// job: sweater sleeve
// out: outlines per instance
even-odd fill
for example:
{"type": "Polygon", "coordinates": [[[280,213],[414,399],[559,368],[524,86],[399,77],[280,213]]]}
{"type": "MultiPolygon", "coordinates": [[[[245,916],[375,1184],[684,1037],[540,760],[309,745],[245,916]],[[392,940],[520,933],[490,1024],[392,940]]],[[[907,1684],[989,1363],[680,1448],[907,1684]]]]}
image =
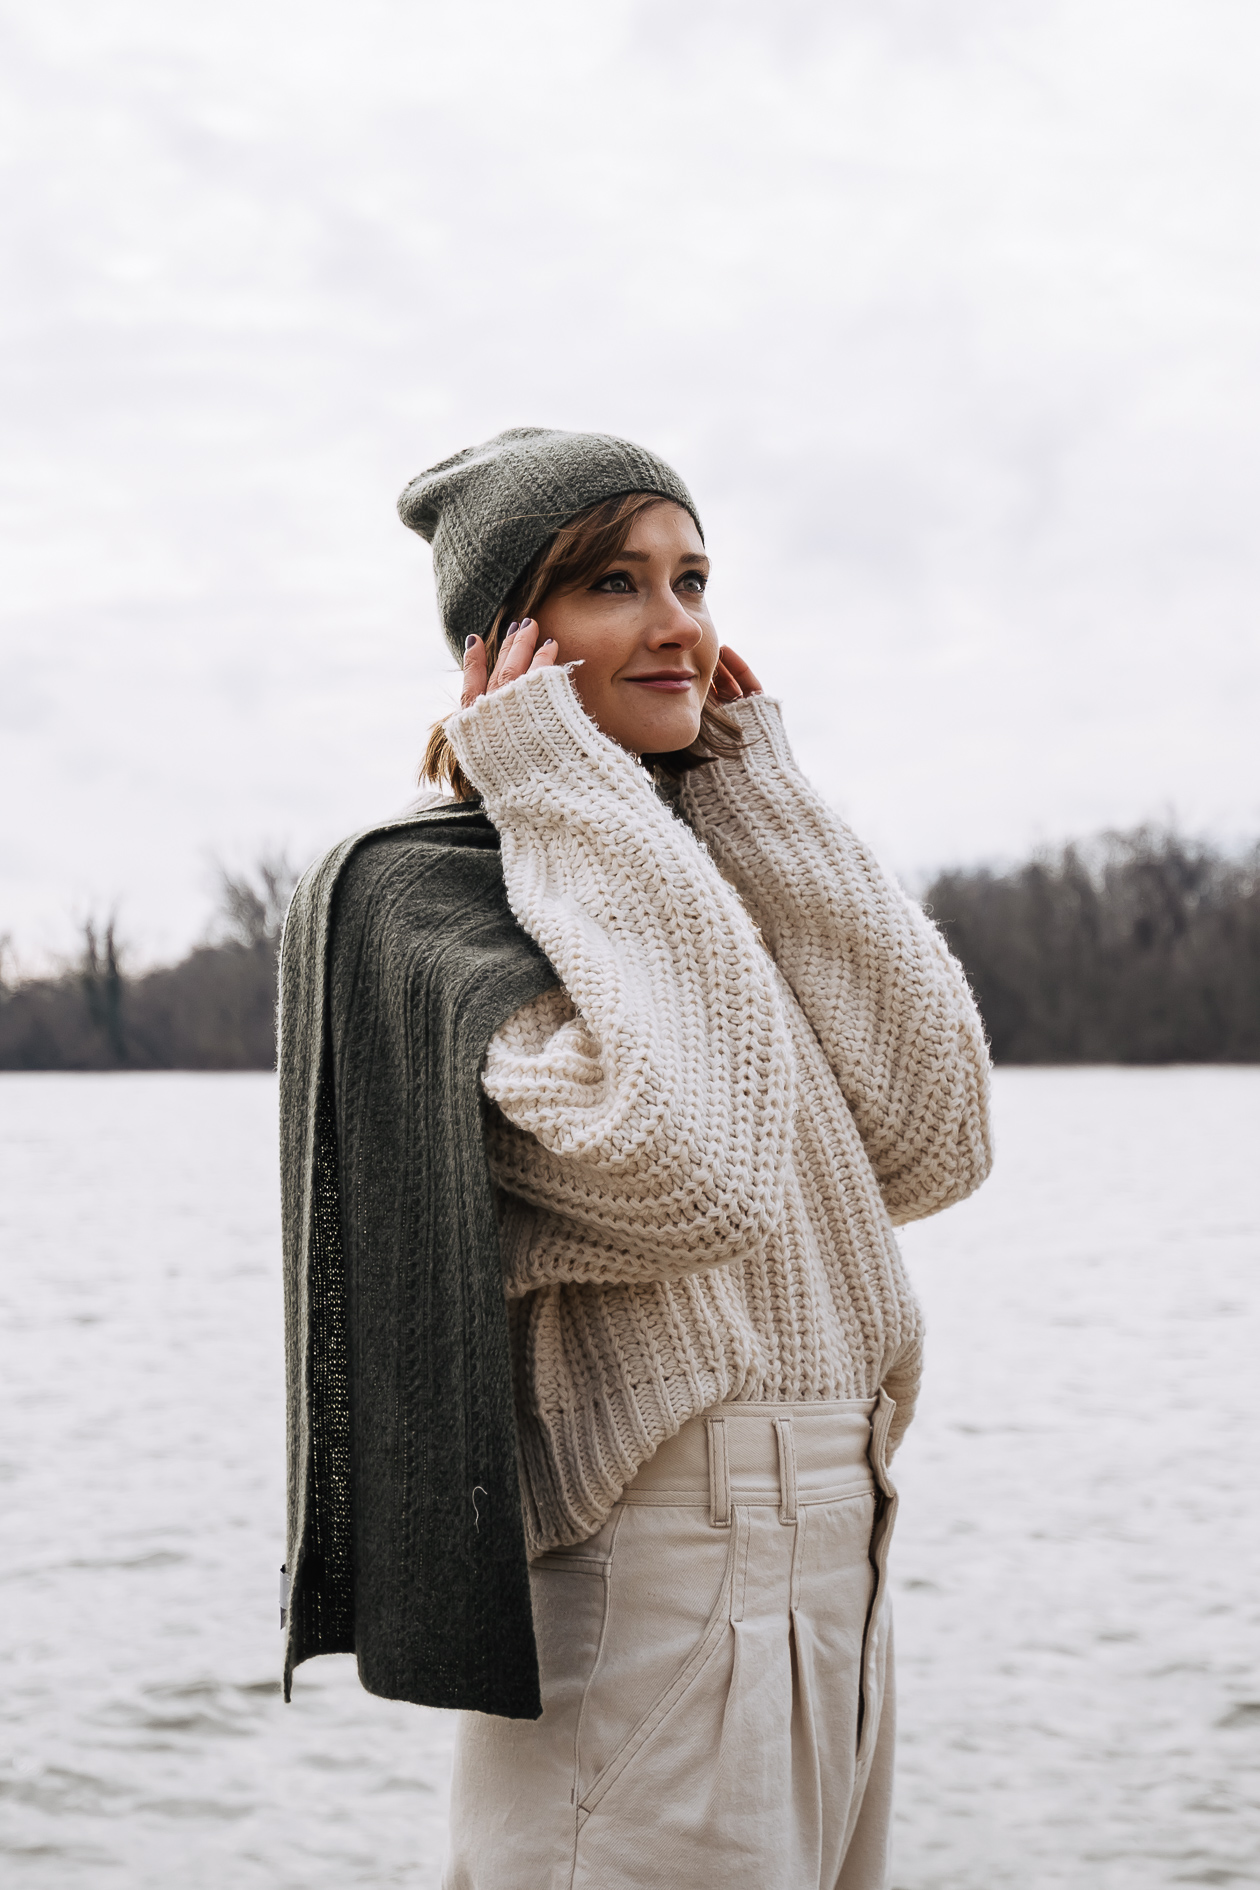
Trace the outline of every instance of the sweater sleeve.
{"type": "Polygon", "coordinates": [[[587,718],[563,668],[549,668],[522,678],[451,717],[446,731],[500,835],[505,885],[514,914],[551,960],[564,987],[552,1011],[535,1006],[498,1037],[482,1077],[486,1092],[524,1136],[491,1133],[492,1164],[500,1187],[586,1233],[589,1267],[571,1277],[662,1280],[737,1260],[760,1248],[781,1212],[795,1077],[780,987],[745,910],[688,828],[658,798],[645,771],[587,718]]]}
{"type": "Polygon", "coordinates": [[[961,969],[922,910],[906,896],[804,778],[789,748],[777,702],[759,695],[732,705],[748,743],[738,759],[714,762],[685,776],[680,805],[724,875],[737,887],[817,1037],[854,1117],[892,1220],[902,1224],[929,1215],[969,1195],[991,1168],[988,1055],[981,1022],[961,969]]]}

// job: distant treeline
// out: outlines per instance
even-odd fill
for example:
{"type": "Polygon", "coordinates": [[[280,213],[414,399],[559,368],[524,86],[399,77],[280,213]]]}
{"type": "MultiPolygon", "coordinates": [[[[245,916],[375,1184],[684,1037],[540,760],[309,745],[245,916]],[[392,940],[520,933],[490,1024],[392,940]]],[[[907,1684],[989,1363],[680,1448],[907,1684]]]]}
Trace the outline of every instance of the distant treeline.
{"type": "Polygon", "coordinates": [[[1038,856],[1012,871],[964,870],[938,874],[924,900],[967,972],[987,1026],[996,1062],[1010,1064],[1260,1062],[1260,847],[1233,857],[1170,832],[1146,827],[1038,856]]]}
{"type": "MultiPolygon", "coordinates": [[[[975,868],[938,874],[924,900],[967,970],[998,1061],[1007,1064],[1260,1062],[1260,849],[1234,857],[1166,831],[1144,828],[1043,854],[1007,873],[975,868]]],[[[224,876],[219,943],[200,945],[177,965],[129,977],[120,963],[112,923],[86,923],[80,962],[57,977],[0,985],[0,1070],[269,1069],[275,1061],[274,1013],[278,942],[293,877],[283,862],[265,861],[252,878],[224,876]]]]}
{"type": "Polygon", "coordinates": [[[295,878],[283,861],[265,860],[251,877],[222,875],[219,942],[197,946],[180,963],[129,977],[121,965],[113,921],[87,921],[79,963],[59,976],[0,986],[0,1070],[271,1069],[275,1061],[276,970],[281,925],[295,878]]]}

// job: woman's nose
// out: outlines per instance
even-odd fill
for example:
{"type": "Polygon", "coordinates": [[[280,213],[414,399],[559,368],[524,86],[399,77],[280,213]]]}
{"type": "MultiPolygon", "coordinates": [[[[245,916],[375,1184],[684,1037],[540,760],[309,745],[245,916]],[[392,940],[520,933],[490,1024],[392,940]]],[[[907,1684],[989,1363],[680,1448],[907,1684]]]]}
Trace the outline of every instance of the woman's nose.
{"type": "Polygon", "coordinates": [[[683,604],[671,587],[662,595],[653,597],[648,637],[652,646],[674,645],[687,649],[694,647],[704,634],[702,626],[683,604]]]}

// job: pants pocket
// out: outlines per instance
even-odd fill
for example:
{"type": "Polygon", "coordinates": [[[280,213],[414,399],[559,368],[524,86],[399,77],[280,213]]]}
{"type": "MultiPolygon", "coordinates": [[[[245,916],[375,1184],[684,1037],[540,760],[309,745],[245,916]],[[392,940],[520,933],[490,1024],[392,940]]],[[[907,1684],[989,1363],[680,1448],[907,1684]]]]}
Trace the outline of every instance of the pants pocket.
{"type": "Polygon", "coordinates": [[[579,1817],[588,1816],[667,1724],[727,1638],[733,1596],[747,1543],[747,1514],[738,1510],[731,1528],[713,1529],[702,1511],[641,1506],[628,1509],[612,1569],[604,1646],[585,1701],[579,1739],[579,1817]]]}
{"type": "Polygon", "coordinates": [[[531,1595],[545,1716],[568,1714],[575,1726],[582,1702],[597,1666],[603,1644],[608,1607],[608,1583],[618,1529],[624,1513],[619,1507],[594,1537],[572,1549],[552,1551],[534,1560],[530,1572],[531,1595]]]}
{"type": "Polygon", "coordinates": [[[459,1714],[451,1793],[451,1844],[442,1890],[571,1890],[576,1829],[576,1735],[590,1679],[599,1661],[607,1613],[608,1575],[620,1511],[614,1511],[603,1531],[573,1551],[558,1551],[538,1559],[531,1568],[531,1590],[544,1710],[539,1720],[514,1720],[472,1712],[459,1714]]]}

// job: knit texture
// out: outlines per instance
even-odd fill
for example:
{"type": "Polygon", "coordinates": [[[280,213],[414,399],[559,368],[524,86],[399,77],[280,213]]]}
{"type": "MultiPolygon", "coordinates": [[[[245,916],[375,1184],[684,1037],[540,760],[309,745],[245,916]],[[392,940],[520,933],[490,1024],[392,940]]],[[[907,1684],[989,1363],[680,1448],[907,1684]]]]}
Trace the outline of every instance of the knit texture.
{"type": "Polygon", "coordinates": [[[676,817],[655,793],[649,775],[587,719],[563,669],[528,676],[450,719],[447,733],[500,833],[504,879],[512,908],[563,981],[508,1020],[491,1043],[482,1082],[496,1106],[488,1127],[512,1320],[526,1534],[531,1554],[581,1540],[598,1528],[642,1463],[689,1418],[718,1402],[866,1398],[882,1387],[897,1401],[896,1439],[913,1412],[921,1358],[921,1318],[898,1252],[892,1224],[935,1212],[971,1192],[989,1171],[988,1060],[981,1024],[962,975],[935,929],[824,804],[795,765],[775,702],[758,696],[734,706],[748,743],[742,755],[688,773],[676,817]]]}
{"type": "Polygon", "coordinates": [[[468,634],[486,635],[518,577],[561,525],[591,504],[630,492],[656,493],[688,509],[704,537],[695,502],[674,470],[648,450],[615,436],[524,427],[508,430],[479,445],[464,450],[412,478],[397,502],[401,519],[432,545],[439,606],[448,643],[460,659],[468,634]]]}
{"type": "Polygon", "coordinates": [[[479,1071],[493,1031],[527,1000],[555,983],[556,973],[511,916],[504,893],[496,831],[479,809],[445,805],[343,842],[301,880],[286,923],[281,965],[280,1100],[288,1394],[290,1599],[285,1656],[286,1698],[294,1666],[315,1654],[355,1650],[364,1686],[385,1696],[518,1717],[537,1716],[540,1699],[520,1504],[508,1333],[494,1201],[486,1157],[479,1071]]]}

